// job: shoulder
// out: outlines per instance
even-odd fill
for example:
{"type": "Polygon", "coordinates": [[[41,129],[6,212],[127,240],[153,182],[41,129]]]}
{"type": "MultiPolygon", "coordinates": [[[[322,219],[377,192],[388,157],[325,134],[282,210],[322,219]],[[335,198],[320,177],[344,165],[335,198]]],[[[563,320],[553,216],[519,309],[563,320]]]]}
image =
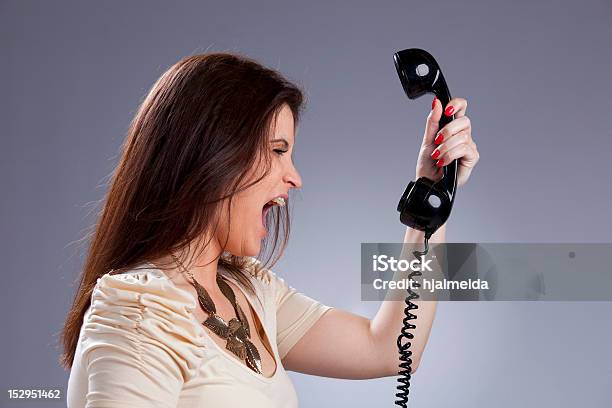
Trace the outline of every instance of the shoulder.
{"type": "Polygon", "coordinates": [[[195,300],[188,292],[179,288],[161,270],[143,265],[128,271],[117,273],[111,271],[98,279],[92,293],[92,312],[100,307],[113,305],[120,306],[124,305],[129,306],[139,305],[143,307],[150,307],[154,311],[170,311],[180,316],[188,316],[195,308],[195,300]]]}
{"type": "Polygon", "coordinates": [[[83,324],[83,340],[86,344],[85,350],[110,345],[130,348],[135,354],[141,354],[148,348],[152,347],[174,360],[185,374],[196,366],[199,359],[203,357],[203,328],[198,324],[194,324],[192,313],[195,307],[195,299],[186,291],[178,288],[161,270],[142,266],[136,269],[114,274],[110,272],[98,278],[92,293],[90,309],[83,324]]]}
{"type": "Polygon", "coordinates": [[[119,312],[126,317],[137,320],[143,318],[162,320],[172,319],[176,323],[187,327],[192,313],[196,306],[194,298],[186,291],[178,287],[160,270],[150,267],[144,266],[120,273],[109,272],[98,279],[91,295],[91,315],[107,314],[119,312]]]}

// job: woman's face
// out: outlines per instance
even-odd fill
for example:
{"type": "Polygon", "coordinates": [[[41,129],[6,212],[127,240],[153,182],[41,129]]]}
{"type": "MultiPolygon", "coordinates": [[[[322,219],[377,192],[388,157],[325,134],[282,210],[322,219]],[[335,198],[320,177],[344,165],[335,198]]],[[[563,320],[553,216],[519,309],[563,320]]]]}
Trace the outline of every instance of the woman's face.
{"type": "MultiPolygon", "coordinates": [[[[299,188],[303,185],[300,176],[293,164],[292,157],[294,142],[294,121],[292,111],[287,105],[283,105],[277,116],[270,132],[267,146],[271,157],[270,170],[267,176],[247,189],[238,193],[233,197],[228,229],[228,212],[224,211],[216,236],[220,245],[224,244],[227,238],[225,250],[236,256],[255,256],[260,252],[261,242],[268,232],[265,225],[265,216],[270,207],[270,200],[281,197],[287,200],[289,189],[294,188],[299,188]]],[[[251,173],[261,177],[260,169],[253,169],[251,173]]]]}

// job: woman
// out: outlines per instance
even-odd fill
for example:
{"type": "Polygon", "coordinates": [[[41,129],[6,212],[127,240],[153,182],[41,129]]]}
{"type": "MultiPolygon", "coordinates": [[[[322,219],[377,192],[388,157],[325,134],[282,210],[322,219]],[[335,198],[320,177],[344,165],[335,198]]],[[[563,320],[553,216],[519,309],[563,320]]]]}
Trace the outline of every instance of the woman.
{"type": "MultiPolygon", "coordinates": [[[[243,57],[227,54],[187,56],[162,75],[143,102],[130,127],[124,149],[93,236],[78,289],[62,333],[64,366],[71,369],[68,391],[68,407],[294,407],[298,400],[286,370],[336,378],[361,379],[395,375],[399,364],[396,342],[402,323],[404,302],[385,301],[373,320],[321,304],[295,290],[269,269],[284,250],[289,231],[287,202],[289,191],[302,186],[301,178],[292,161],[296,129],[303,100],[301,91],[278,73],[243,57]],[[266,254],[266,262],[254,258],[266,254]]],[[[444,111],[457,117],[440,132],[437,125],[442,113],[441,103],[434,99],[417,165],[417,177],[440,178],[442,165],[460,158],[458,185],[464,185],[479,157],[466,113],[467,101],[455,97],[444,111]]],[[[412,346],[414,372],[426,343],[435,311],[435,302],[423,302],[418,311],[419,323],[412,346]]],[[[405,242],[422,242],[422,232],[407,228],[405,242]]],[[[443,226],[429,241],[443,243],[445,231],[443,226]]]]}

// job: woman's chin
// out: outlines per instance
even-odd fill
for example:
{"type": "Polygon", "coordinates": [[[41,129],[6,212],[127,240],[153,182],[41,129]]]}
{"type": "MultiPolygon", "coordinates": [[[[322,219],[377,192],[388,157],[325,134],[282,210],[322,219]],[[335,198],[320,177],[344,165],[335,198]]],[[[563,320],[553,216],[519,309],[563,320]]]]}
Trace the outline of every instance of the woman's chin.
{"type": "Polygon", "coordinates": [[[254,257],[258,255],[260,251],[261,247],[261,242],[256,242],[258,243],[253,243],[253,244],[244,249],[242,256],[245,256],[254,257]]]}

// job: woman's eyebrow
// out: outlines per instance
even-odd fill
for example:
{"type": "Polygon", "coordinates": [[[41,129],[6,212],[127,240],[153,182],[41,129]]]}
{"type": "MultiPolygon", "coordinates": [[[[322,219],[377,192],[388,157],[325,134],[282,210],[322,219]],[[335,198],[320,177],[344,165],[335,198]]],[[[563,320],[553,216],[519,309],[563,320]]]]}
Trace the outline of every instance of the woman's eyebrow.
{"type": "Polygon", "coordinates": [[[278,138],[270,141],[272,143],[277,142],[281,142],[283,144],[284,148],[288,149],[289,145],[288,141],[286,139],[282,138],[278,138]]]}

